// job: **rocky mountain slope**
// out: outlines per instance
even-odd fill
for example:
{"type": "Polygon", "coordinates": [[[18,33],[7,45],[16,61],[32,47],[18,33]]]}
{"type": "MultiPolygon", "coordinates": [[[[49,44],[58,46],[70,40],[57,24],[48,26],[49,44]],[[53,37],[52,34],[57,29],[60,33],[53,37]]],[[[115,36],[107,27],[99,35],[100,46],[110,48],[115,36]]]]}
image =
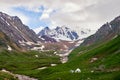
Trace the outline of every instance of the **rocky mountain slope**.
{"type": "Polygon", "coordinates": [[[29,29],[29,27],[23,24],[21,20],[16,16],[10,16],[4,13],[0,12],[0,30],[14,42],[18,45],[21,46],[21,44],[25,43],[25,42],[29,44],[36,43],[38,41],[40,41],[40,37],[39,39],[38,37],[32,29],[29,29]]]}
{"type": "Polygon", "coordinates": [[[87,46],[86,45],[88,46],[96,43],[98,43],[103,41],[107,41],[115,37],[116,37],[116,35],[120,34],[120,16],[117,17],[113,20],[110,22],[108,22],[105,24],[99,29],[98,30],[96,33],[86,39],[85,40],[81,45],[87,46]]]}
{"type": "Polygon", "coordinates": [[[21,51],[20,50],[20,46],[19,46],[14,42],[4,33],[0,30],[0,49],[6,49],[10,51],[13,49],[21,51]]]}

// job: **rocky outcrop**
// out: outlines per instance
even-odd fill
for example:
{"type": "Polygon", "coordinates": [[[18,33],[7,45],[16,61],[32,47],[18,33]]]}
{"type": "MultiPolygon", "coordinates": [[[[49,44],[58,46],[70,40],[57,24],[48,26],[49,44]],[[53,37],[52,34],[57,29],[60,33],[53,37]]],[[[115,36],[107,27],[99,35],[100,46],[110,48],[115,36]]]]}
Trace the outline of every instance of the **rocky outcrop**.
{"type": "Polygon", "coordinates": [[[105,24],[99,29],[98,30],[95,34],[92,35],[85,39],[85,41],[80,45],[82,46],[86,46],[87,44],[87,46],[97,43],[104,41],[107,41],[115,37],[120,34],[120,16],[117,17],[112,21],[108,23],[108,22],[105,24]]]}

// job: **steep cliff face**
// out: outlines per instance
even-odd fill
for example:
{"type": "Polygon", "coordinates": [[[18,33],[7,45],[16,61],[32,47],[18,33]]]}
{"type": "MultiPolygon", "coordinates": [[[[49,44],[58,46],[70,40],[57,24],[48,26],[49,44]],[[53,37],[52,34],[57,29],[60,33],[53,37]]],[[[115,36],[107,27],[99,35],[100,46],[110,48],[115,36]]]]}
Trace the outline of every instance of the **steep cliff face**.
{"type": "Polygon", "coordinates": [[[95,43],[99,43],[100,42],[109,40],[115,37],[120,34],[120,16],[117,17],[112,21],[108,23],[108,22],[105,24],[99,29],[98,30],[95,34],[92,35],[85,39],[85,41],[80,45],[85,45],[83,46],[87,45],[91,45],[95,43]]]}
{"type": "Polygon", "coordinates": [[[28,26],[24,25],[20,19],[16,16],[10,16],[4,13],[0,12],[0,30],[2,31],[14,41],[17,43],[20,41],[22,41],[29,42],[27,41],[31,42],[35,42],[39,41],[39,39],[37,35],[32,31],[34,30],[29,29],[28,26]]]}

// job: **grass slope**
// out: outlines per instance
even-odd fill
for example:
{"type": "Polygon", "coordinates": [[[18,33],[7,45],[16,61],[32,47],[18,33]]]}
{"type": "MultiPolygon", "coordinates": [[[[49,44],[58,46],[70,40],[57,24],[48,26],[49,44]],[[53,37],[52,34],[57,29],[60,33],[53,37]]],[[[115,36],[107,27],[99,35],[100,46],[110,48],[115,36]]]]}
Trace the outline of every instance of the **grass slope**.
{"type": "Polygon", "coordinates": [[[12,72],[13,73],[22,74],[31,76],[35,71],[35,74],[38,70],[37,69],[41,67],[45,67],[43,66],[48,67],[52,65],[50,64],[60,64],[59,57],[54,55],[53,52],[54,51],[39,52],[35,51],[23,52],[18,53],[20,52],[11,51],[13,52],[5,50],[0,50],[0,69],[4,69],[3,68],[7,70],[12,72]],[[38,57],[35,57],[35,55],[38,55],[38,57]]]}
{"type": "Polygon", "coordinates": [[[18,80],[18,79],[14,77],[14,76],[4,72],[0,72],[0,80],[18,80]]]}
{"type": "Polygon", "coordinates": [[[70,60],[67,63],[63,64],[59,64],[60,63],[57,56],[56,56],[52,54],[54,52],[37,52],[33,51],[25,53],[12,52],[6,51],[5,50],[0,52],[0,67],[1,69],[4,68],[14,73],[22,74],[34,77],[40,80],[120,80],[120,43],[120,36],[119,36],[108,42],[103,43],[99,45],[93,45],[89,47],[79,47],[72,51],[71,55],[69,56],[70,60]],[[81,69],[81,73],[71,73],[70,70],[77,70],[75,69],[79,68],[81,69]],[[37,68],[45,66],[49,67],[43,70],[37,70],[37,68]],[[51,63],[57,64],[58,62],[59,65],[54,67],[50,67],[50,65],[51,63]],[[36,58],[35,55],[39,55],[39,58],[36,58]],[[94,57],[97,60],[92,61],[94,57]]]}
{"type": "Polygon", "coordinates": [[[80,49],[80,48],[75,49],[71,54],[73,55],[70,55],[72,59],[68,62],[66,64],[62,64],[58,66],[49,68],[44,70],[42,70],[37,73],[40,80],[120,80],[120,49],[120,36],[118,36],[118,37],[106,43],[102,44],[99,46],[92,48],[89,47],[87,50],[87,48],[84,50],[80,49]],[[70,73],[70,70],[76,70],[74,69],[79,68],[81,69],[81,73],[70,73]],[[94,58],[98,59],[92,62],[90,61],[94,58]],[[95,72],[90,72],[93,71],[95,72]],[[82,52],[80,51],[82,50],[82,52]],[[73,54],[74,52],[74,56],[73,54]]]}

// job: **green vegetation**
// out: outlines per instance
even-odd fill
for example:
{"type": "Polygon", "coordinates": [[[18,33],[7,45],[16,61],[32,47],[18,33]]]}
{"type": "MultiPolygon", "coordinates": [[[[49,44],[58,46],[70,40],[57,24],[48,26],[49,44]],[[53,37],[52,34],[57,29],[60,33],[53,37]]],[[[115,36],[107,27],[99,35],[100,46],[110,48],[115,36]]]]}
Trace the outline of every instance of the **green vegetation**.
{"type": "Polygon", "coordinates": [[[0,72],[0,80],[18,80],[18,79],[14,77],[14,76],[4,72],[0,72]]]}
{"type": "Polygon", "coordinates": [[[25,53],[10,52],[6,51],[5,50],[0,52],[0,67],[1,69],[4,68],[14,73],[22,74],[37,78],[37,79],[42,80],[120,80],[120,41],[120,36],[119,36],[108,42],[103,43],[99,45],[94,45],[87,47],[79,47],[72,51],[69,57],[70,60],[66,63],[64,64],[60,64],[58,57],[54,55],[52,51],[46,52],[38,52],[32,51],[25,53]],[[70,70],[75,70],[80,67],[81,73],[71,73],[70,70]],[[49,68],[47,68],[42,70],[38,70],[37,68],[43,67],[45,66],[49,68]],[[50,64],[58,64],[60,65],[53,67],[50,67],[50,64]],[[36,54],[37,56],[38,54],[39,58],[35,57],[36,54]]]}
{"type": "Polygon", "coordinates": [[[70,57],[70,61],[69,61],[65,64],[57,65],[59,66],[49,68],[42,70],[37,73],[40,76],[35,76],[37,77],[41,80],[85,80],[89,79],[94,80],[120,80],[120,49],[120,36],[118,36],[118,37],[110,41],[100,45],[96,47],[95,45],[91,47],[85,48],[84,46],[84,49],[80,47],[75,49],[71,54],[70,57]],[[75,69],[79,68],[81,69],[81,73],[70,73],[70,70],[77,70],[75,69]],[[97,60],[91,60],[95,58],[97,60]]]}
{"type": "Polygon", "coordinates": [[[29,76],[35,72],[35,74],[37,70],[38,71],[37,69],[43,67],[50,67],[52,63],[53,64],[60,64],[59,57],[53,54],[54,51],[39,52],[35,51],[23,52],[19,52],[11,51],[13,52],[5,50],[0,50],[0,69],[4,69],[3,68],[13,73],[17,73],[20,74],[29,75],[29,76]]]}

